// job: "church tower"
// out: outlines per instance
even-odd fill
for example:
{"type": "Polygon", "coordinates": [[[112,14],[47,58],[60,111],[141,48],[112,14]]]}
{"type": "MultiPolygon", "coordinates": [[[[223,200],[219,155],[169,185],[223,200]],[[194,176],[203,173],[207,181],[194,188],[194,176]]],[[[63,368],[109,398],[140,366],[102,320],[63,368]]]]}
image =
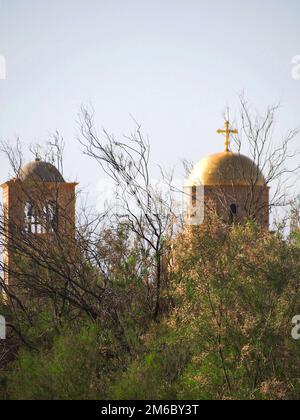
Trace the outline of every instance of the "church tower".
{"type": "Polygon", "coordinates": [[[225,134],[226,139],[224,152],[211,155],[203,159],[195,165],[185,185],[185,193],[188,203],[186,207],[186,223],[195,225],[207,222],[209,214],[212,210],[227,223],[242,223],[249,219],[255,220],[259,224],[265,229],[269,229],[269,188],[259,167],[249,158],[239,153],[234,153],[230,151],[230,145],[229,140],[230,134],[237,134],[237,130],[231,130],[228,121],[225,122],[225,130],[218,130],[217,133],[221,134],[225,134]]]}
{"type": "Polygon", "coordinates": [[[4,210],[3,225],[4,239],[3,237],[4,251],[3,259],[4,275],[4,280],[7,287],[14,287],[14,282],[15,263],[16,255],[22,254],[22,240],[28,243],[42,239],[51,241],[51,237],[57,237],[75,239],[75,191],[76,183],[67,183],[61,174],[55,166],[47,162],[37,159],[23,167],[17,177],[8,181],[1,186],[3,190],[3,206],[4,210]]]}

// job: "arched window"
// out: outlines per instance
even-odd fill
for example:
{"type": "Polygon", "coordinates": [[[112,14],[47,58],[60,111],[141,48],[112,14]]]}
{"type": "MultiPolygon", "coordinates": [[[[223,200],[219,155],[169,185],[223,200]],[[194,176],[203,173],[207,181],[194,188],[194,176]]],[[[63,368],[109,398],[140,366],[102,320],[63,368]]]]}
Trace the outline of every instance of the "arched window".
{"type": "Polygon", "coordinates": [[[53,232],[57,230],[58,221],[57,206],[56,202],[52,201],[49,201],[44,207],[43,212],[45,224],[46,231],[49,232],[53,232]]]}
{"type": "Polygon", "coordinates": [[[232,223],[234,222],[237,214],[237,204],[234,203],[230,205],[229,210],[229,222],[232,223]]]}
{"type": "Polygon", "coordinates": [[[31,202],[27,202],[25,205],[24,213],[25,231],[29,233],[36,233],[34,234],[42,233],[43,230],[40,221],[39,213],[37,207],[31,202]]]}
{"type": "Polygon", "coordinates": [[[33,216],[33,207],[32,203],[28,202],[25,204],[24,213],[25,231],[30,233],[32,232],[33,216]]]}
{"type": "Polygon", "coordinates": [[[24,214],[25,230],[26,232],[35,234],[48,233],[56,231],[58,222],[57,215],[57,206],[55,202],[50,201],[45,204],[43,208],[40,208],[36,205],[31,202],[26,202],[24,210],[24,214]]]}

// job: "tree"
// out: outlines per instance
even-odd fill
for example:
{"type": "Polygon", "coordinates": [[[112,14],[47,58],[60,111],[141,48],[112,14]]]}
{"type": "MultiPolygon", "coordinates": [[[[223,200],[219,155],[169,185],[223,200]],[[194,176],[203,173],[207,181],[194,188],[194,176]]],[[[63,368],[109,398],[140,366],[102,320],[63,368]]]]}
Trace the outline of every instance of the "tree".
{"type": "Polygon", "coordinates": [[[133,361],[112,388],[114,398],[139,399],[145,398],[182,400],[224,399],[299,399],[299,358],[298,343],[291,338],[291,319],[300,311],[300,294],[297,286],[300,272],[299,248],[284,240],[280,234],[269,234],[251,222],[246,225],[229,227],[216,219],[213,225],[201,229],[193,227],[176,238],[174,246],[175,269],[172,275],[173,298],[176,303],[174,310],[164,317],[160,324],[150,329],[144,341],[146,349],[139,357],[133,361]]]}
{"type": "Polygon", "coordinates": [[[144,140],[140,125],[136,123],[136,130],[129,136],[124,136],[123,140],[116,140],[113,135],[104,130],[101,138],[95,129],[94,114],[83,108],[81,114],[81,134],[80,141],[83,146],[84,153],[96,160],[107,175],[115,182],[118,207],[112,215],[115,220],[125,222],[130,228],[133,235],[138,237],[144,255],[150,257],[151,264],[149,270],[151,274],[147,279],[149,290],[155,285],[155,299],[154,318],[157,319],[160,313],[162,290],[167,280],[167,273],[164,269],[164,258],[167,252],[167,247],[173,236],[175,223],[174,200],[168,190],[165,194],[158,186],[153,184],[149,170],[150,147],[148,141],[144,140]]]}
{"type": "MultiPolygon", "coordinates": [[[[299,133],[299,128],[289,130],[287,134],[280,140],[276,142],[277,138],[276,131],[276,119],[279,105],[269,106],[262,116],[257,110],[253,110],[243,95],[240,96],[239,127],[239,133],[236,137],[235,145],[238,151],[241,152],[242,147],[247,147],[249,151],[250,157],[264,175],[267,185],[272,186],[271,193],[271,198],[269,204],[269,211],[276,207],[288,206],[289,202],[289,192],[291,184],[293,184],[295,177],[299,174],[300,166],[298,162],[299,152],[293,148],[293,142],[299,133]]],[[[258,172],[256,177],[249,181],[249,208],[257,208],[257,200],[253,191],[258,180],[258,172]]]]}

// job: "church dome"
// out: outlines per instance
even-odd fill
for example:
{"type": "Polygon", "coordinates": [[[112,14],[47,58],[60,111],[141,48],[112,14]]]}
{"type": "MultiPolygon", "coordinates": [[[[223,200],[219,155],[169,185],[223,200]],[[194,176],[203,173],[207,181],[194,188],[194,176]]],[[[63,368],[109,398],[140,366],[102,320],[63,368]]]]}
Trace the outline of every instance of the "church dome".
{"type": "Polygon", "coordinates": [[[19,179],[24,182],[44,182],[63,183],[65,182],[61,174],[55,166],[48,162],[46,162],[36,159],[36,160],[28,163],[22,168],[20,172],[19,179]]]}
{"type": "Polygon", "coordinates": [[[262,173],[256,164],[252,160],[245,156],[238,153],[234,153],[227,151],[215,154],[213,154],[203,159],[195,165],[188,179],[187,185],[191,186],[195,185],[214,186],[247,186],[251,185],[260,186],[266,186],[266,182],[262,173]]]}

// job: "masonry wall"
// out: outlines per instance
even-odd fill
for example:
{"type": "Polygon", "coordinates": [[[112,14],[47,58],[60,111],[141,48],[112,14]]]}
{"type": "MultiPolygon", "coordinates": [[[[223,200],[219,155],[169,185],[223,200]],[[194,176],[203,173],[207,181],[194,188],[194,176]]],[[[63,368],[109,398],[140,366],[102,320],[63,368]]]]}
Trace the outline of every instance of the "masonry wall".
{"type": "Polygon", "coordinates": [[[265,228],[269,230],[269,187],[253,186],[222,186],[218,187],[204,187],[204,193],[205,211],[206,215],[210,210],[215,210],[222,219],[227,222],[231,221],[230,210],[230,206],[233,204],[237,205],[237,213],[234,217],[234,221],[238,223],[243,223],[246,219],[250,217],[254,219],[265,228]]]}
{"type": "Polygon", "coordinates": [[[44,183],[40,182],[30,183],[23,183],[17,180],[12,180],[3,185],[4,227],[4,251],[3,260],[5,269],[4,276],[5,283],[11,286],[14,282],[13,277],[10,273],[14,272],[13,264],[15,249],[18,245],[18,241],[22,241],[25,226],[24,217],[25,203],[31,202],[41,207],[50,201],[56,203],[58,212],[57,215],[57,229],[55,233],[43,233],[39,234],[25,233],[31,236],[31,240],[34,240],[35,234],[37,238],[43,236],[47,241],[51,241],[51,236],[57,235],[65,239],[69,238],[73,240],[75,237],[75,188],[77,184],[73,183],[44,183]]]}

